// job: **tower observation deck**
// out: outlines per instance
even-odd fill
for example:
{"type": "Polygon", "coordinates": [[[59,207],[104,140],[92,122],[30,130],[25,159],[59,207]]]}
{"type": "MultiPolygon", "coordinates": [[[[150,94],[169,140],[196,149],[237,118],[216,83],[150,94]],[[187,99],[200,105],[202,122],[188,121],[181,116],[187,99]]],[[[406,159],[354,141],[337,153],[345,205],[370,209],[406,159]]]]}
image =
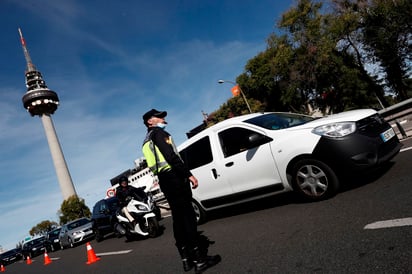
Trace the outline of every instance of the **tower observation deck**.
{"type": "Polygon", "coordinates": [[[25,74],[27,91],[22,100],[24,106],[27,110],[32,116],[46,114],[53,114],[57,108],[59,104],[59,99],[56,93],[48,88],[45,82],[42,77],[42,75],[36,68],[32,62],[24,40],[20,27],[18,30],[19,32],[24,54],[26,61],[27,65],[27,69],[25,74]]]}
{"type": "Polygon", "coordinates": [[[33,116],[38,116],[41,118],[48,142],[57,176],[64,199],[66,199],[76,194],[73,183],[64,158],[61,148],[51,117],[57,109],[59,104],[59,99],[56,92],[49,89],[43,79],[42,75],[33,64],[20,28],[18,28],[19,33],[23,50],[27,65],[25,75],[27,91],[22,98],[24,108],[33,116]]]}

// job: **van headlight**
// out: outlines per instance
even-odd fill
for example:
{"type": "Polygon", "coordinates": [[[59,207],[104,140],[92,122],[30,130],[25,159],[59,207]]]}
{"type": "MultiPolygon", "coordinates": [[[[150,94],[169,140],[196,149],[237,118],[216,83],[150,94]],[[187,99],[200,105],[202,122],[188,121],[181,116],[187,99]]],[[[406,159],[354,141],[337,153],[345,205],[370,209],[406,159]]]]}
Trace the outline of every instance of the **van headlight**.
{"type": "Polygon", "coordinates": [[[353,133],[356,129],[356,123],[354,122],[337,122],[339,123],[334,123],[320,126],[313,129],[312,133],[322,136],[333,138],[343,137],[353,133]]]}

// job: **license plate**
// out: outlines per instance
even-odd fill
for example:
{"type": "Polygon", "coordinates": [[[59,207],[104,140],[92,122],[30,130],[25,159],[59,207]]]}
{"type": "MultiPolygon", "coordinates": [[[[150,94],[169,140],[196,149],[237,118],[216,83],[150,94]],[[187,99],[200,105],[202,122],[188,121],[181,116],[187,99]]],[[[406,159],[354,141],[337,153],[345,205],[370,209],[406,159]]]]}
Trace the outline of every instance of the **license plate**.
{"type": "Polygon", "coordinates": [[[395,136],[395,132],[394,132],[393,128],[391,128],[382,133],[380,135],[383,141],[385,142],[389,140],[393,137],[395,136]]]}

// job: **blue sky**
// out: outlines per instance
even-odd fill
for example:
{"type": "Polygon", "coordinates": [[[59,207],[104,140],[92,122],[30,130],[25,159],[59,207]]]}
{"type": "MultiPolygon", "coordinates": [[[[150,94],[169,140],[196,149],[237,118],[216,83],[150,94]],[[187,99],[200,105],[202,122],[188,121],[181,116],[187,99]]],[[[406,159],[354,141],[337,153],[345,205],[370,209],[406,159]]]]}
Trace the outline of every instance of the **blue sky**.
{"type": "Polygon", "coordinates": [[[178,144],[185,140],[185,133],[202,122],[202,112],[211,113],[231,97],[230,84],[218,85],[217,80],[222,79],[234,81],[243,71],[247,61],[265,49],[267,36],[276,31],[276,22],[282,14],[294,4],[293,0],[241,0],[212,0],[208,1],[192,0],[115,1],[49,0],[1,0],[0,5],[0,24],[2,28],[0,59],[0,130],[0,183],[0,245],[5,249],[13,248],[18,241],[22,240],[33,226],[44,220],[58,221],[57,211],[63,201],[40,117],[31,117],[23,107],[21,99],[26,91],[24,74],[26,65],[17,30],[21,28],[33,62],[42,74],[48,87],[59,94],[60,107],[52,117],[77,194],[86,201],[87,206],[91,209],[96,201],[104,197],[111,178],[134,166],[134,160],[141,157],[141,144],[146,131],[141,118],[142,114],[152,108],[168,111],[168,130],[178,144]]]}

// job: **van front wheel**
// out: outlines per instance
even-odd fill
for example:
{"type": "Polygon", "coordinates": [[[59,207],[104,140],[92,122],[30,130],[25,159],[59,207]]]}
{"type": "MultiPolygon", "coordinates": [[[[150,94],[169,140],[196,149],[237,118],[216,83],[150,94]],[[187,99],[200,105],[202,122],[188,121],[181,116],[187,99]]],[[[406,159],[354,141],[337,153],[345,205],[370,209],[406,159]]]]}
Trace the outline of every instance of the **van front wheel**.
{"type": "Polygon", "coordinates": [[[339,181],[335,173],[328,165],[321,161],[313,159],[302,159],[295,164],[292,170],[292,181],[293,189],[298,193],[305,199],[311,201],[316,201],[323,200],[329,198],[333,196],[337,193],[339,186],[339,181]]]}

